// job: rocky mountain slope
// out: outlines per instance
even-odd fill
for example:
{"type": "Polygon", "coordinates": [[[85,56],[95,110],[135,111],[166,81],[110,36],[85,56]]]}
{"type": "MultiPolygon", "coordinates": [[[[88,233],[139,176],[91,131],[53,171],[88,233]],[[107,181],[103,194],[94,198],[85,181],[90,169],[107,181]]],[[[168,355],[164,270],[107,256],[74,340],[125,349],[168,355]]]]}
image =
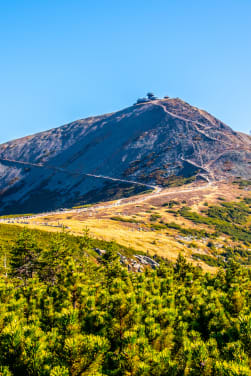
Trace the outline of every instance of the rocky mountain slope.
{"type": "Polygon", "coordinates": [[[203,110],[193,107],[181,100],[167,97],[137,104],[118,112],[76,121],[67,125],[0,145],[0,213],[36,212],[87,203],[135,193],[155,185],[165,186],[194,179],[217,180],[231,176],[239,176],[247,179],[251,177],[251,137],[234,131],[229,127],[203,110]],[[145,185],[130,184],[126,181],[140,182],[145,185]],[[113,181],[103,177],[122,179],[113,181]]]}

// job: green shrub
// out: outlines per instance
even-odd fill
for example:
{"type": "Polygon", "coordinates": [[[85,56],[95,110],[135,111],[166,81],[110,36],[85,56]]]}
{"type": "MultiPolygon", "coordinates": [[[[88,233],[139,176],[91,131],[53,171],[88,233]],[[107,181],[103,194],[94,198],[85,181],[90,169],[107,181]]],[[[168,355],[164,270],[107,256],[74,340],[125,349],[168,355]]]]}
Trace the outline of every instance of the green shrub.
{"type": "MultiPolygon", "coordinates": [[[[7,255],[10,270],[7,274],[0,272],[0,374],[7,376],[27,375],[32,376],[91,376],[112,375],[159,376],[163,375],[245,376],[249,375],[250,353],[250,309],[248,289],[251,281],[249,270],[230,260],[215,274],[203,273],[201,268],[192,266],[180,254],[174,264],[157,258],[160,265],[155,271],[148,267],[142,273],[130,272],[119,263],[117,252],[122,250],[118,244],[98,241],[90,236],[87,228],[82,237],[74,237],[66,233],[54,234],[38,231],[24,231],[20,228],[0,225],[0,234],[9,242],[4,242],[0,236],[1,254],[7,255]],[[108,250],[100,263],[91,255],[94,246],[108,250]],[[23,274],[28,262],[29,273],[23,274]]],[[[220,259],[205,255],[193,254],[194,259],[199,257],[208,263],[221,263],[220,259]]]]}

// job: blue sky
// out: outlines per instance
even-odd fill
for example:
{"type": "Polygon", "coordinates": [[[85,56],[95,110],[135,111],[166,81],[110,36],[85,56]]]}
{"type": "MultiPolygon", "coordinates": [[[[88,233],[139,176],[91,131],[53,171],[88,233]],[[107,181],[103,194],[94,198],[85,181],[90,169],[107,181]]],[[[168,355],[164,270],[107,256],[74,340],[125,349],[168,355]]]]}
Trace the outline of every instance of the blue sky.
{"type": "Polygon", "coordinates": [[[148,91],[152,91],[159,96],[167,95],[181,98],[195,106],[205,109],[228,124],[236,130],[247,132],[251,129],[251,29],[250,24],[251,0],[202,0],[136,0],[132,1],[88,0],[9,0],[0,2],[0,112],[1,116],[0,129],[0,143],[12,139],[58,126],[76,119],[92,115],[115,111],[128,106],[148,91]]]}

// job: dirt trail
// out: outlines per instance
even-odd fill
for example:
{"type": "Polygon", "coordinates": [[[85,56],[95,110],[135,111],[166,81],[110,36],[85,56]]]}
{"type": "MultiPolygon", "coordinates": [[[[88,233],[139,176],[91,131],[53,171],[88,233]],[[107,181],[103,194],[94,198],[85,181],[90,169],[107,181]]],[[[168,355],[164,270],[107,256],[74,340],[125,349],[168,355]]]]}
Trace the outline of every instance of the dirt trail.
{"type": "MultiPolygon", "coordinates": [[[[176,114],[167,110],[165,106],[163,104],[156,102],[158,103],[153,103],[154,105],[159,106],[169,115],[173,117],[181,120],[186,122],[195,124],[196,129],[198,133],[200,133],[209,139],[213,141],[217,141],[218,142],[219,140],[207,134],[202,130],[198,129],[197,125],[199,125],[203,127],[205,130],[205,124],[195,120],[191,120],[176,114]]],[[[227,145],[232,146],[232,145],[222,140],[221,141],[221,142],[227,145]]]]}
{"type": "Polygon", "coordinates": [[[162,187],[144,183],[122,179],[101,175],[90,174],[86,173],[76,172],[72,172],[59,167],[52,166],[32,163],[7,159],[0,158],[0,160],[13,163],[30,166],[42,168],[47,168],[72,174],[72,173],[82,175],[114,181],[116,181],[133,184],[141,186],[144,186],[149,189],[153,189],[154,191],[148,194],[144,194],[140,197],[135,197],[131,199],[127,198],[121,199],[104,204],[100,205],[98,204],[91,206],[87,208],[83,208],[67,210],[60,210],[37,214],[32,216],[26,217],[16,217],[5,219],[1,219],[0,222],[17,221],[21,219],[28,219],[49,216],[47,215],[52,215],[66,213],[77,213],[86,211],[91,210],[98,210],[131,204],[137,204],[148,200],[152,198],[171,195],[171,194],[193,192],[203,190],[208,188],[212,185],[212,181],[208,178],[208,183],[200,186],[191,187],[186,189],[164,190],[164,193],[162,187]]]}
{"type": "Polygon", "coordinates": [[[160,188],[151,193],[143,195],[142,197],[133,198],[129,199],[127,198],[121,199],[114,201],[101,204],[103,205],[98,204],[92,205],[94,206],[89,206],[85,208],[73,209],[68,210],[68,209],[42,213],[27,217],[17,217],[4,219],[0,219],[0,222],[4,222],[24,220],[28,219],[37,218],[47,217],[51,215],[56,215],[65,213],[70,214],[79,213],[89,211],[96,211],[115,207],[119,207],[124,205],[137,204],[144,202],[150,199],[155,198],[177,194],[183,193],[194,192],[203,190],[207,189],[212,185],[212,181],[207,182],[209,183],[198,186],[187,188],[186,189],[164,190],[164,191],[160,188]]]}
{"type": "Polygon", "coordinates": [[[127,183],[131,184],[145,187],[150,189],[154,189],[156,191],[160,191],[161,187],[158,186],[145,183],[139,182],[123,179],[112,177],[101,175],[97,175],[89,173],[85,173],[80,171],[70,171],[66,169],[60,167],[42,164],[40,163],[33,163],[8,159],[0,158],[0,162],[3,161],[11,163],[19,164],[27,166],[42,168],[50,169],[55,170],[60,172],[64,172],[70,174],[85,176],[108,180],[121,182],[123,183],[127,183]]]}

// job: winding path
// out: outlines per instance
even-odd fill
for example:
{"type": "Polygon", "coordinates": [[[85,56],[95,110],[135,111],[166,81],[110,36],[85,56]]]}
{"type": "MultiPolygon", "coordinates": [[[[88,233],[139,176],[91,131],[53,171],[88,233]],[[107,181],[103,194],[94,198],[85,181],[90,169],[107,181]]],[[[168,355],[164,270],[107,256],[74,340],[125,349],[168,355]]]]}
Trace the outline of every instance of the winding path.
{"type": "Polygon", "coordinates": [[[33,167],[43,168],[50,169],[60,172],[65,172],[65,173],[83,176],[86,176],[95,178],[108,180],[131,184],[145,187],[149,189],[153,189],[157,192],[160,192],[161,188],[161,187],[158,186],[145,183],[139,182],[123,179],[101,175],[97,175],[89,173],[85,173],[80,171],[70,171],[66,169],[59,167],[47,165],[39,163],[33,163],[21,161],[11,160],[13,159],[0,158],[0,162],[2,161],[12,163],[33,167]]]}
{"type": "Polygon", "coordinates": [[[102,205],[98,204],[91,206],[87,208],[83,208],[67,210],[68,209],[48,212],[35,215],[27,217],[19,217],[4,219],[0,219],[0,222],[16,221],[34,218],[43,217],[50,215],[60,214],[65,213],[76,213],[83,212],[91,210],[98,210],[126,205],[131,204],[137,204],[148,200],[149,199],[163,196],[167,196],[172,194],[192,192],[203,190],[208,188],[212,185],[212,181],[208,180],[207,184],[202,185],[179,190],[180,189],[172,190],[164,190],[164,193],[162,187],[144,183],[128,180],[122,179],[101,175],[97,175],[88,173],[76,172],[69,171],[60,167],[46,165],[8,159],[0,158],[0,162],[3,161],[27,166],[52,169],[58,171],[65,172],[71,174],[75,174],[87,176],[95,178],[121,182],[126,183],[134,184],[139,186],[143,186],[149,189],[153,189],[153,192],[146,194],[144,194],[140,197],[132,199],[125,198],[103,204],[102,205]]]}
{"type": "Polygon", "coordinates": [[[104,203],[102,205],[98,204],[95,204],[86,208],[72,209],[66,209],[37,214],[27,217],[17,217],[4,219],[0,219],[0,223],[9,223],[9,221],[13,221],[14,224],[15,221],[24,220],[35,218],[39,218],[46,217],[52,215],[65,214],[63,213],[71,214],[84,212],[89,211],[94,211],[117,207],[125,205],[136,204],[141,203],[150,199],[159,197],[164,196],[168,196],[174,194],[186,193],[191,192],[201,191],[202,190],[207,189],[211,186],[213,182],[209,181],[208,183],[198,186],[188,188],[179,190],[164,190],[159,187],[157,187],[155,191],[148,194],[145,194],[140,197],[132,199],[125,198],[110,202],[104,203]]]}

